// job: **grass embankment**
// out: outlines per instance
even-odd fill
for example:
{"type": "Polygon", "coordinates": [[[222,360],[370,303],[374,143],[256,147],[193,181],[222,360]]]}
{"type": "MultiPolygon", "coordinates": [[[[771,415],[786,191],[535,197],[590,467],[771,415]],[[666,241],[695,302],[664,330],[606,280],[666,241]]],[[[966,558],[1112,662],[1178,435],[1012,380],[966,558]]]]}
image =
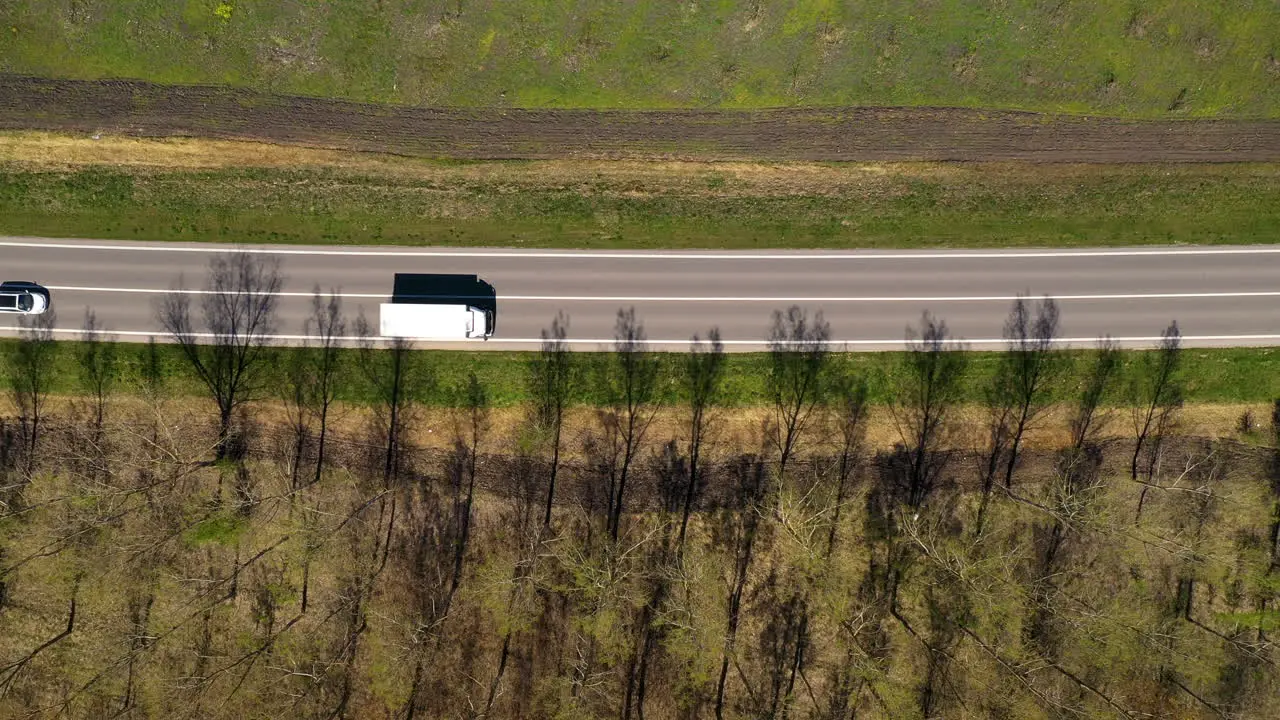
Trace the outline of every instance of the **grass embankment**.
{"type": "MultiPolygon", "coordinates": [[[[1181,374],[1187,385],[1186,401],[1192,403],[1260,404],[1280,397],[1280,348],[1246,348],[1200,349],[1190,348],[1183,351],[1181,374]]],[[[420,385],[415,400],[431,406],[457,405],[470,372],[474,371],[487,390],[490,401],[499,408],[527,403],[526,372],[532,352],[431,351],[420,351],[414,358],[430,381],[420,385]]],[[[766,353],[731,353],[726,355],[726,379],[718,404],[727,407],[757,407],[769,404],[765,386],[769,359],[766,353]]],[[[901,362],[901,353],[833,353],[830,368],[837,373],[853,373],[868,380],[870,401],[881,405],[890,399],[892,375],[901,362]]],[[[204,390],[175,345],[157,344],[157,351],[170,393],[203,396],[204,390]]],[[[588,406],[606,402],[599,383],[593,381],[593,373],[610,358],[608,353],[582,352],[572,355],[582,381],[575,384],[570,403],[588,406]]],[[[50,391],[67,395],[81,393],[75,356],[77,341],[64,341],[55,345],[50,391]]],[[[115,347],[119,361],[118,389],[130,394],[141,388],[141,372],[148,345],[140,343],[117,343],[115,347]]],[[[999,352],[969,351],[965,402],[982,403],[982,392],[1000,357],[999,352]]],[[[356,349],[343,350],[344,381],[339,399],[354,404],[372,404],[372,390],[365,385],[357,368],[356,349]]],[[[677,353],[660,353],[662,380],[660,393],[664,402],[678,404],[687,400],[678,382],[684,356],[677,353]]],[[[1070,351],[1069,385],[1089,367],[1091,351],[1070,351]]],[[[284,368],[290,353],[307,351],[288,348],[267,348],[264,366],[284,368]]],[[[1133,373],[1142,351],[1125,351],[1123,372],[1133,373]]],[[[7,362],[17,341],[7,337],[0,340],[0,358],[7,362]]],[[[0,388],[10,388],[9,373],[0,371],[0,388]]],[[[1123,405],[1125,399],[1118,394],[1111,402],[1123,405]]]]}
{"type": "Polygon", "coordinates": [[[616,107],[636,108],[873,105],[935,105],[1008,108],[1138,116],[1280,116],[1280,17],[1266,0],[1222,4],[1177,2],[1007,3],[994,7],[960,1],[925,5],[904,0],[845,3],[822,0],[752,3],[603,2],[599,0],[447,3],[296,3],[289,0],[158,2],[151,0],[92,0],[71,5],[20,0],[0,5],[0,71],[75,78],[130,77],[165,83],[225,83],[277,92],[371,101],[443,106],[616,107]]]}
{"type": "Polygon", "coordinates": [[[907,247],[1056,246],[1275,242],[1280,224],[1280,166],[1269,164],[1146,166],[976,164],[972,165],[547,161],[451,162],[218,141],[93,139],[33,133],[0,133],[0,233],[97,238],[234,242],[609,248],[907,247]]]}

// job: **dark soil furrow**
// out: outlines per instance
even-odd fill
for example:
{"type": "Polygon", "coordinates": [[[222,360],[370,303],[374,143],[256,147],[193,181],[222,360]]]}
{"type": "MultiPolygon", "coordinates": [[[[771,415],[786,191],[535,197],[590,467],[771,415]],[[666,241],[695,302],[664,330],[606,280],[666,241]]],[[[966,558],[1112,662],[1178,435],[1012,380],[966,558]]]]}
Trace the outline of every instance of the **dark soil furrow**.
{"type": "Polygon", "coordinates": [[[844,108],[747,111],[638,111],[455,109],[383,106],[316,98],[281,96],[216,86],[168,86],[129,80],[75,81],[0,74],[0,128],[115,133],[147,137],[192,136],[248,140],[416,156],[484,159],[621,158],[794,161],[1006,161],[1101,163],[1280,161],[1280,121],[1200,120],[1152,121],[942,108],[844,108]]]}

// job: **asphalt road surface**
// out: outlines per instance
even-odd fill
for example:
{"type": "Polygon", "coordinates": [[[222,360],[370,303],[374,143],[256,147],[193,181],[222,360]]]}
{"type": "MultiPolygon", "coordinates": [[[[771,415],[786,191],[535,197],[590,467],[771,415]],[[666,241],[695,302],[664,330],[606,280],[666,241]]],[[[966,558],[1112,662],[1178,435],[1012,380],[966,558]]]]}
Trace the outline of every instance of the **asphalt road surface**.
{"type": "MultiPolygon", "coordinates": [[[[362,310],[376,330],[379,303],[387,301],[394,272],[477,274],[497,288],[497,331],[492,340],[418,344],[422,347],[504,350],[535,348],[558,310],[570,316],[569,336],[578,350],[604,349],[612,341],[618,308],[634,306],[655,349],[684,349],[690,336],[718,326],[728,350],[763,350],[773,311],[794,305],[825,314],[836,349],[890,350],[903,348],[905,332],[928,309],[974,348],[999,347],[1005,317],[1016,294],[1051,295],[1060,301],[1062,343],[1085,347],[1107,333],[1127,347],[1152,346],[1169,322],[1176,319],[1189,347],[1280,345],[1280,246],[1154,247],[1094,250],[720,252],[638,251],[602,252],[282,246],[246,246],[247,251],[278,255],[285,276],[274,343],[298,343],[315,287],[339,289],[350,317],[362,310]]],[[[155,311],[157,301],[184,275],[186,290],[202,290],[211,253],[231,251],[232,246],[0,237],[0,280],[36,280],[52,290],[58,338],[76,337],[87,306],[122,341],[161,335],[155,311]]],[[[18,324],[14,316],[0,316],[0,333],[13,335],[18,324]]]]}

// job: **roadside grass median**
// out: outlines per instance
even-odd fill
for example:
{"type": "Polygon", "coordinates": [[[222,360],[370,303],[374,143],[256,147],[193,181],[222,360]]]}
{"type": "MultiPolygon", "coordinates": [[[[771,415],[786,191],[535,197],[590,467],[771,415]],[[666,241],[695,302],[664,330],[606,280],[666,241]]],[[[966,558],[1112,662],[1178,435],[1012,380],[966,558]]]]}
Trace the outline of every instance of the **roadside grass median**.
{"type": "Polygon", "coordinates": [[[609,249],[630,248],[845,248],[1125,246],[1151,244],[1243,244],[1276,242],[1280,225],[1280,164],[1087,165],[889,163],[885,164],[593,161],[438,161],[223,141],[94,139],[41,133],[0,133],[0,234],[113,239],[342,245],[355,244],[609,249]]]}
{"type": "MultiPolygon", "coordinates": [[[[497,407],[517,407],[531,401],[526,382],[529,363],[538,355],[533,351],[470,351],[420,350],[411,355],[426,381],[416,385],[415,401],[431,407],[461,407],[470,374],[474,372],[486,391],[490,403],[497,407]]],[[[1280,348],[1183,348],[1181,371],[1187,385],[1185,401],[1192,404],[1258,404],[1280,398],[1280,348]]],[[[770,357],[767,353],[727,353],[725,383],[715,403],[724,408],[760,408],[770,404],[765,385],[770,357]]],[[[830,357],[829,374],[852,374],[867,380],[870,402],[883,406],[891,400],[893,374],[901,364],[901,352],[836,352],[830,357]]],[[[206,392],[175,344],[156,342],[155,352],[166,395],[198,398],[206,392]]],[[[572,352],[571,357],[577,380],[572,385],[570,403],[582,407],[603,406],[607,401],[596,381],[611,352],[572,352]]],[[[116,354],[115,392],[131,395],[142,393],[144,368],[148,361],[148,343],[113,343],[116,354]]],[[[82,341],[60,341],[55,344],[48,381],[51,394],[68,396],[82,393],[76,356],[82,341]]],[[[342,373],[337,400],[355,405],[374,405],[377,397],[359,370],[356,348],[340,349],[342,373]]],[[[1002,354],[996,351],[969,351],[963,402],[982,403],[984,389],[1002,354]]],[[[682,405],[688,400],[680,383],[684,353],[660,353],[660,396],[665,404],[682,405]]],[[[264,399],[277,400],[270,389],[283,387],[282,379],[269,373],[282,371],[296,354],[318,352],[309,348],[267,347],[263,351],[262,367],[269,368],[264,399]]],[[[1084,348],[1065,350],[1070,366],[1057,401],[1070,401],[1093,353],[1084,348]]],[[[13,390],[15,337],[0,338],[0,387],[7,393],[13,390]]],[[[1123,350],[1122,378],[1108,402],[1114,406],[1126,405],[1127,377],[1134,373],[1140,355],[1150,351],[1123,350]]]]}

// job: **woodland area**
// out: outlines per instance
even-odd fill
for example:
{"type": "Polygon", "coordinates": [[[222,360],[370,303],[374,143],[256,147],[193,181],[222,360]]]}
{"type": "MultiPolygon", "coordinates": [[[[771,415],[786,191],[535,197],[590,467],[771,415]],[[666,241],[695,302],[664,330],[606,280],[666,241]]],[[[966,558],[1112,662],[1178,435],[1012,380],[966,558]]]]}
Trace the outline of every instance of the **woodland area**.
{"type": "Polygon", "coordinates": [[[726,358],[716,329],[693,339],[678,377],[665,377],[634,311],[619,310],[614,352],[587,367],[567,348],[569,317],[555,317],[526,368],[530,401],[514,423],[499,423],[484,384],[473,376],[453,409],[414,403],[414,386],[433,381],[430,360],[406,342],[376,343],[364,317],[348,319],[339,297],[316,290],[310,342],[280,367],[262,362],[275,319],[279,269],[264,257],[230,253],[211,260],[205,295],[171,294],[157,307],[157,317],[207,390],[207,401],[175,397],[158,362],[142,368],[142,390],[122,392],[114,347],[90,311],[75,354],[81,389],[72,399],[50,395],[53,313],[30,325],[3,359],[14,405],[0,425],[0,716],[16,718],[553,718],[1264,718],[1280,716],[1280,679],[1273,633],[1280,624],[1280,417],[1239,419],[1251,440],[1212,439],[1186,434],[1180,333],[1171,322],[1159,348],[1129,365],[1107,339],[1088,354],[1086,372],[1068,374],[1052,298],[1016,300],[1004,330],[1009,345],[978,406],[960,401],[968,354],[943,321],[926,313],[909,334],[889,403],[869,403],[866,380],[833,365],[826,321],[797,307],[774,313],[762,422],[736,423],[720,402],[726,358]],[[359,413],[333,411],[339,388],[357,377],[376,388],[377,403],[359,413]],[[607,404],[573,408],[567,400],[581,382],[607,388],[607,404]],[[689,402],[663,407],[660,384],[679,383],[689,402]],[[354,356],[340,352],[336,337],[366,337],[354,356]]]}

